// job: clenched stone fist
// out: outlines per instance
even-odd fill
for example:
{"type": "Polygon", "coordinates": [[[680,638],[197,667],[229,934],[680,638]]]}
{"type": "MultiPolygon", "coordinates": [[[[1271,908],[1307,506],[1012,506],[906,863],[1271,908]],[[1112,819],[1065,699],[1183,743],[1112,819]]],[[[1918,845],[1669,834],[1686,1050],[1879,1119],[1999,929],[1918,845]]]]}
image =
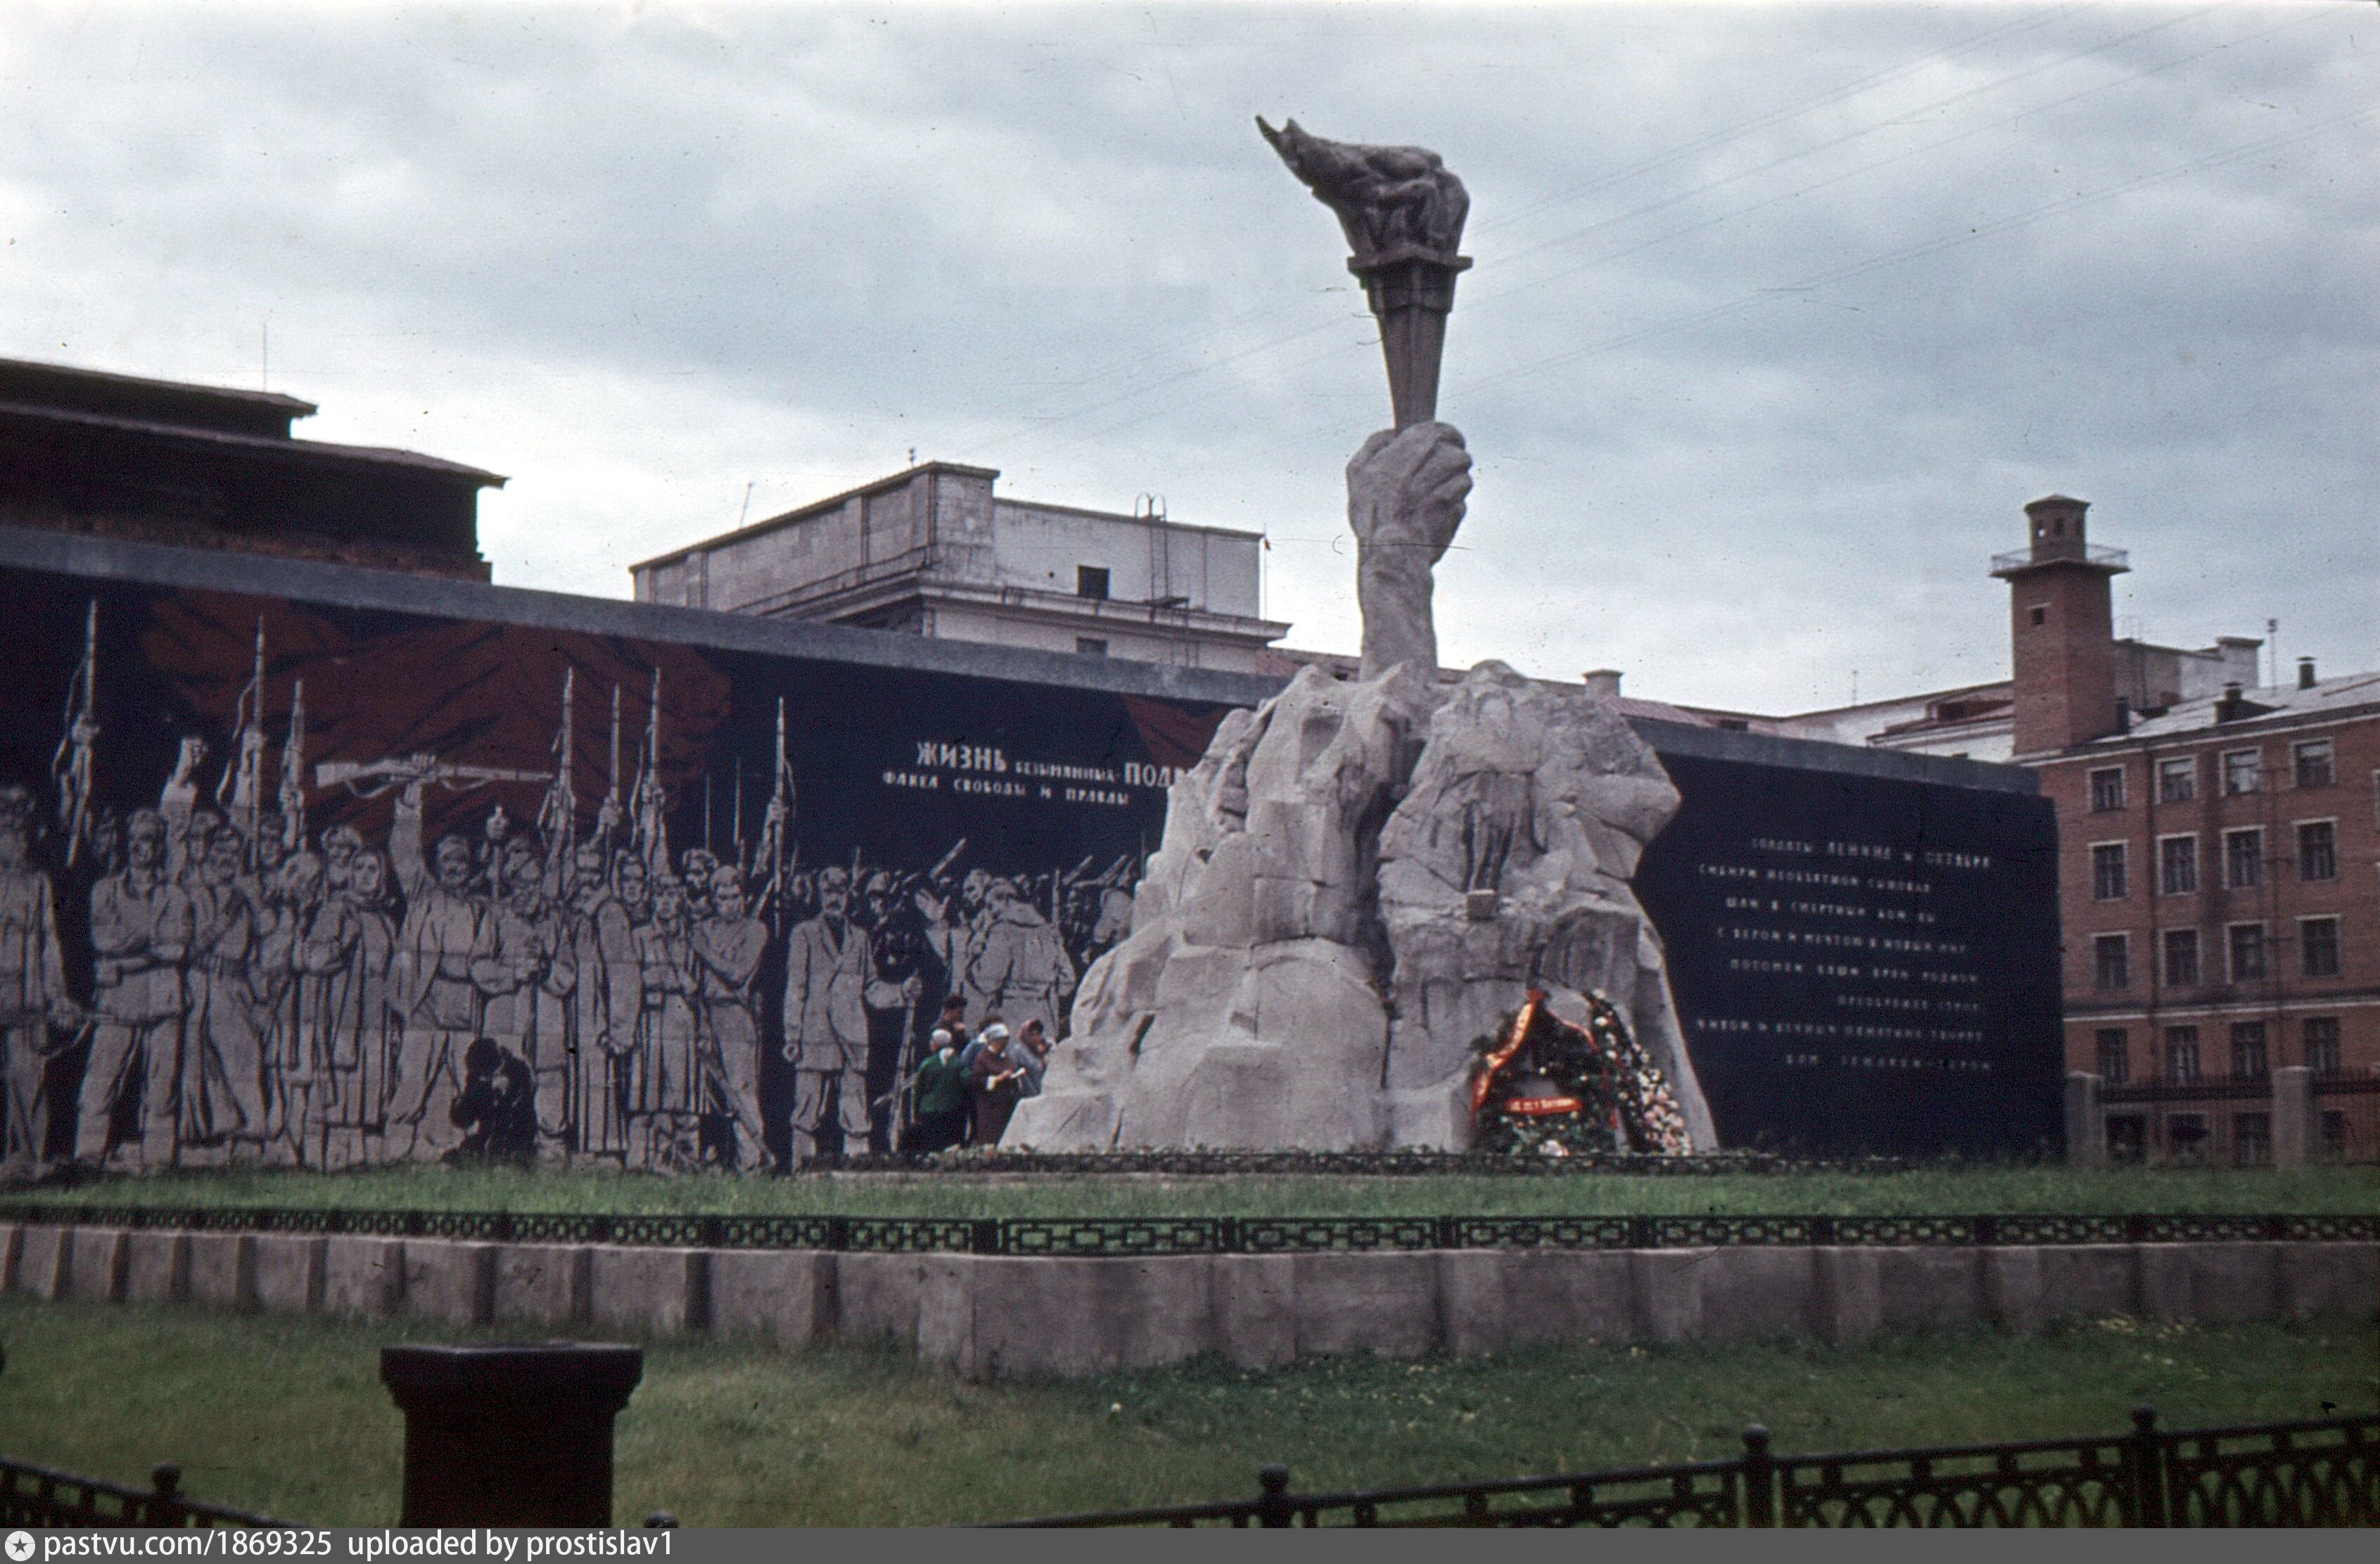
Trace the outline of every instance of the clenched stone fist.
{"type": "Polygon", "coordinates": [[[1350,523],[1358,541],[1358,595],[1363,624],[1361,677],[1369,680],[1404,661],[1416,661],[1427,677],[1438,667],[1432,603],[1434,565],[1446,551],[1464,517],[1472,465],[1461,433],[1449,423],[1432,421],[1377,433],[1368,439],[1346,467],[1350,523]]]}

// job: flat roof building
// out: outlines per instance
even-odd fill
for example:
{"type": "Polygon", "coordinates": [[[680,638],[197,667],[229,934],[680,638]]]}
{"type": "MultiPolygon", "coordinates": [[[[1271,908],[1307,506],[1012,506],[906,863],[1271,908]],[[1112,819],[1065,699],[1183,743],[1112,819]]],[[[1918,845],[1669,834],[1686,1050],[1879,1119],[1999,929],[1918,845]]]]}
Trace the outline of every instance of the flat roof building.
{"type": "Polygon", "coordinates": [[[497,474],[408,451],[297,440],[289,426],[317,411],[314,404],[279,394],[161,381],[45,363],[0,359],[0,524],[484,579],[490,575],[477,541],[477,494],[507,480],[497,474]]]}
{"type": "Polygon", "coordinates": [[[1261,671],[1264,649],[1290,627],[1261,617],[1261,535],[1251,532],[1173,523],[1157,504],[1132,515],[996,497],[994,469],[932,461],[631,566],[636,600],[876,628],[930,637],[1248,673],[1261,671]]]}

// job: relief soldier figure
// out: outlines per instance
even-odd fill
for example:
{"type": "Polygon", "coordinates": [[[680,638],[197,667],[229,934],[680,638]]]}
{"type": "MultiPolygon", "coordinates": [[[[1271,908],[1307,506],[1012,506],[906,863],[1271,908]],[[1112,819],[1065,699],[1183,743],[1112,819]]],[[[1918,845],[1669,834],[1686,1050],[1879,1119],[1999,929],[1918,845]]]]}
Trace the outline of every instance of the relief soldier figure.
{"type": "Polygon", "coordinates": [[[565,1148],[568,1104],[567,1005],[578,977],[575,949],[565,936],[563,915],[544,895],[541,848],[527,832],[514,836],[502,850],[500,875],[504,896],[486,912],[486,953],[472,961],[471,976],[484,997],[480,1032],[526,1063],[533,1075],[540,1133],[547,1154],[558,1154],[565,1148]]]}
{"type": "Polygon", "coordinates": [[[850,916],[850,872],[833,865],[819,871],[815,883],[821,912],[793,928],[788,940],[783,1057],[794,1067],[795,1086],[791,1116],[793,1160],[796,1166],[815,1160],[831,1098],[845,1148],[864,1146],[868,1131],[868,1103],[866,1087],[868,1033],[867,1007],[871,999],[881,1007],[901,1003],[900,988],[877,980],[869,936],[850,916]]]}
{"type": "Polygon", "coordinates": [[[987,940],[993,915],[988,895],[994,878],[983,868],[969,869],[953,896],[946,892],[939,896],[922,888],[917,894],[917,906],[928,923],[927,941],[947,974],[948,993],[965,998],[969,1024],[979,1024],[990,1005],[986,996],[970,982],[970,973],[987,940]]]}
{"type": "Polygon", "coordinates": [[[320,1163],[319,1121],[327,1105],[322,1095],[328,1085],[319,1034],[307,1024],[307,989],[301,962],[302,942],[323,891],[324,860],[308,849],[287,856],[265,880],[264,916],[259,927],[250,981],[265,1021],[264,1055],[271,1089],[266,1098],[273,1132],[267,1153],[272,1160],[314,1166],[320,1163]]]}
{"type": "Polygon", "coordinates": [[[695,1001],[701,980],[693,947],[684,889],[671,877],[654,886],[652,917],[634,933],[643,993],[637,1037],[637,1084],[631,1154],[639,1165],[660,1170],[689,1166],[698,1162],[702,1084],[698,1064],[698,1022],[695,1001]]]}
{"type": "Polygon", "coordinates": [[[391,1047],[389,971],[396,938],[387,903],[385,861],[379,853],[360,848],[360,838],[346,860],[343,883],[315,915],[298,951],[306,992],[300,1021],[316,1035],[330,1084],[323,1096],[325,1165],[348,1167],[366,1158],[369,1137],[384,1126],[391,1047]]]}
{"type": "Polygon", "coordinates": [[[208,834],[189,887],[194,932],[190,954],[182,1093],[185,1142],[222,1146],[226,1156],[261,1150],[266,1129],[265,1062],[257,1024],[257,998],[251,987],[251,963],[258,932],[258,911],[241,872],[242,843],[227,828],[208,834]]]}
{"type": "Polygon", "coordinates": [[[81,1086],[76,1144],[77,1159],[99,1164],[118,1153],[112,1134],[117,1112],[128,1097],[139,1100],[138,1157],[149,1166],[164,1167],[175,1156],[184,997],[181,966],[195,931],[188,895],[167,877],[165,820],[155,809],[140,808],[126,821],[126,867],[93,885],[91,900],[91,937],[95,956],[92,1047],[81,1086]]]}
{"type": "Polygon", "coordinates": [[[264,1109],[267,1115],[267,1159],[271,1162],[306,1162],[314,1109],[314,1042],[301,1032],[298,1011],[298,946],[322,897],[322,857],[309,852],[284,858],[279,839],[257,835],[257,934],[248,970],[264,1040],[264,1109]]]}
{"type": "Polygon", "coordinates": [[[713,915],[694,927],[691,945],[701,968],[701,999],[707,1036],[706,1052],[713,1082],[710,1097],[731,1121],[735,1145],[727,1158],[735,1167],[753,1170],[761,1167],[768,1154],[759,1096],[759,1014],[754,987],[770,936],[766,924],[749,914],[740,874],[733,866],[721,866],[712,872],[710,897],[713,915]]]}
{"type": "Polygon", "coordinates": [[[470,844],[451,833],[437,843],[434,872],[422,859],[421,782],[407,784],[398,800],[390,843],[407,908],[392,964],[397,1009],[405,1025],[390,1104],[386,1150],[393,1159],[441,1157],[458,1138],[447,1112],[459,1087],[462,1052],[478,1035],[480,994],[471,978],[471,962],[486,952],[481,905],[470,892],[474,871],[470,844]]]}
{"type": "Polygon", "coordinates": [[[14,798],[0,798],[0,1089],[7,1094],[0,1106],[0,1170],[21,1176],[39,1167],[45,1158],[44,1079],[50,1053],[49,1027],[70,1031],[76,1024],[76,1009],[67,992],[50,878],[30,865],[30,808],[16,806],[14,798]]]}
{"type": "Polygon", "coordinates": [[[982,932],[974,943],[965,983],[978,1017],[995,1012],[1015,1027],[1037,1019],[1048,1029],[1056,1030],[1077,978],[1056,930],[1038,911],[1025,902],[1010,880],[994,879],[987,891],[987,911],[982,932]]]}
{"type": "MultiPolygon", "coordinates": [[[[866,900],[875,979],[868,1003],[868,1077],[871,1104],[880,1101],[912,1066],[912,1055],[920,1052],[916,1024],[927,996],[932,956],[926,922],[914,904],[899,896],[899,881],[890,870],[879,870],[868,879],[866,900]],[[888,992],[896,1002],[879,1002],[888,992]]],[[[870,1147],[879,1151],[890,1150],[892,1105],[887,1101],[881,1110],[871,1109],[870,1147]]]]}
{"type": "MultiPolygon", "coordinates": [[[[614,893],[604,871],[608,855],[599,840],[578,847],[571,859],[570,941],[577,975],[571,1005],[573,1063],[570,1108],[576,1153],[617,1158],[627,1152],[627,1118],[637,1022],[641,1003],[641,977],[629,897],[614,893]]],[[[626,891],[634,867],[634,902],[643,902],[643,866],[628,857],[620,866],[622,889],[626,891]]]]}

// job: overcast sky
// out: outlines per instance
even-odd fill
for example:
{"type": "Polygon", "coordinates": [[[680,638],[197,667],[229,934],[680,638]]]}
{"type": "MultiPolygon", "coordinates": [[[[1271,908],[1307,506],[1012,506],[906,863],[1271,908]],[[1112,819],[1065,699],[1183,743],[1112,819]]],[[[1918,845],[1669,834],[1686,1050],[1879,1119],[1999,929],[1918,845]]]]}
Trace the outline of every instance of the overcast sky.
{"type": "Polygon", "coordinates": [[[1438,576],[1441,654],[1560,677],[1617,666],[1632,695],[1784,712],[1996,678],[2007,672],[2006,594],[1986,557],[2022,544],[2022,503],[2055,490],[2091,500],[2093,540],[2130,550],[2119,630],[2190,647],[2279,621],[2279,652],[2338,672],[2380,667],[2380,6],[2359,4],[1707,6],[431,6],[7,5],[0,55],[0,355],[289,392],[322,405],[303,436],[415,448],[511,475],[481,505],[481,540],[500,583],[625,596],[635,559],[754,518],[932,457],[1000,467],[1004,494],[1117,509],[1161,493],[1173,518],[1268,533],[1268,607],[1294,645],[1352,650],[1357,636],[1341,470],[1389,410],[1376,338],[1335,225],[1258,139],[1251,117],[1293,115],[1318,135],[1436,148],[1473,196],[1439,406],[1478,462],[1469,521],[1438,576]]]}

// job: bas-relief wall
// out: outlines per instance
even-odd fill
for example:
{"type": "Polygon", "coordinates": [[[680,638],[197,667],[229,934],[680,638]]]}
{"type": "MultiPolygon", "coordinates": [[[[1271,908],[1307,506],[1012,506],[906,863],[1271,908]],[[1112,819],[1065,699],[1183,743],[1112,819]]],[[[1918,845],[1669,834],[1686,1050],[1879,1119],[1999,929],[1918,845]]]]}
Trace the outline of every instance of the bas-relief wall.
{"type": "MultiPolygon", "coordinates": [[[[0,1039],[7,1049],[10,1154],[146,1161],[364,1162],[496,1149],[661,1166],[746,1166],[892,1134],[885,1097],[948,993],[969,1012],[1061,1029],[1083,968],[1123,932],[1132,886],[1161,825],[1169,770],[1197,757],[1224,708],[999,679],[1,569],[0,605],[18,653],[0,704],[0,1039]],[[784,703],[784,789],[777,787],[778,701],[784,703]]],[[[2056,911],[2039,881],[2046,806],[1984,790],[1669,756],[1686,804],[1638,877],[1664,938],[1687,1034],[1727,1144],[1907,1151],[2024,1146],[2056,1135],[2056,911]],[[1719,930],[1746,921],[1703,866],[1759,860],[1762,841],[1809,839],[1994,858],[1995,872],[1934,875],[1935,915],[1984,990],[1978,1037],[1835,1051],[1789,1046],[1792,1026],[1874,1024],[1844,997],[1897,995],[1894,977],[1803,983],[1734,970],[1719,930]]],[[[1769,909],[1767,924],[1795,938],[1844,915],[1769,909]]],[[[1865,909],[1912,904],[1901,891],[1864,887],[1865,909]]]]}
{"type": "MultiPolygon", "coordinates": [[[[0,1005],[17,1102],[42,1097],[49,1154],[132,1161],[363,1161],[443,1156],[468,1141],[669,1166],[706,1160],[751,1167],[807,1138],[885,1139],[884,1094],[950,993],[969,1011],[1060,1030],[1081,969],[1117,937],[1172,766],[1195,758],[1222,709],[947,674],[753,656],[673,644],[0,571],[0,605],[18,646],[0,752],[0,1005]]],[[[17,1116],[17,1159],[41,1127],[17,1116]]]]}

